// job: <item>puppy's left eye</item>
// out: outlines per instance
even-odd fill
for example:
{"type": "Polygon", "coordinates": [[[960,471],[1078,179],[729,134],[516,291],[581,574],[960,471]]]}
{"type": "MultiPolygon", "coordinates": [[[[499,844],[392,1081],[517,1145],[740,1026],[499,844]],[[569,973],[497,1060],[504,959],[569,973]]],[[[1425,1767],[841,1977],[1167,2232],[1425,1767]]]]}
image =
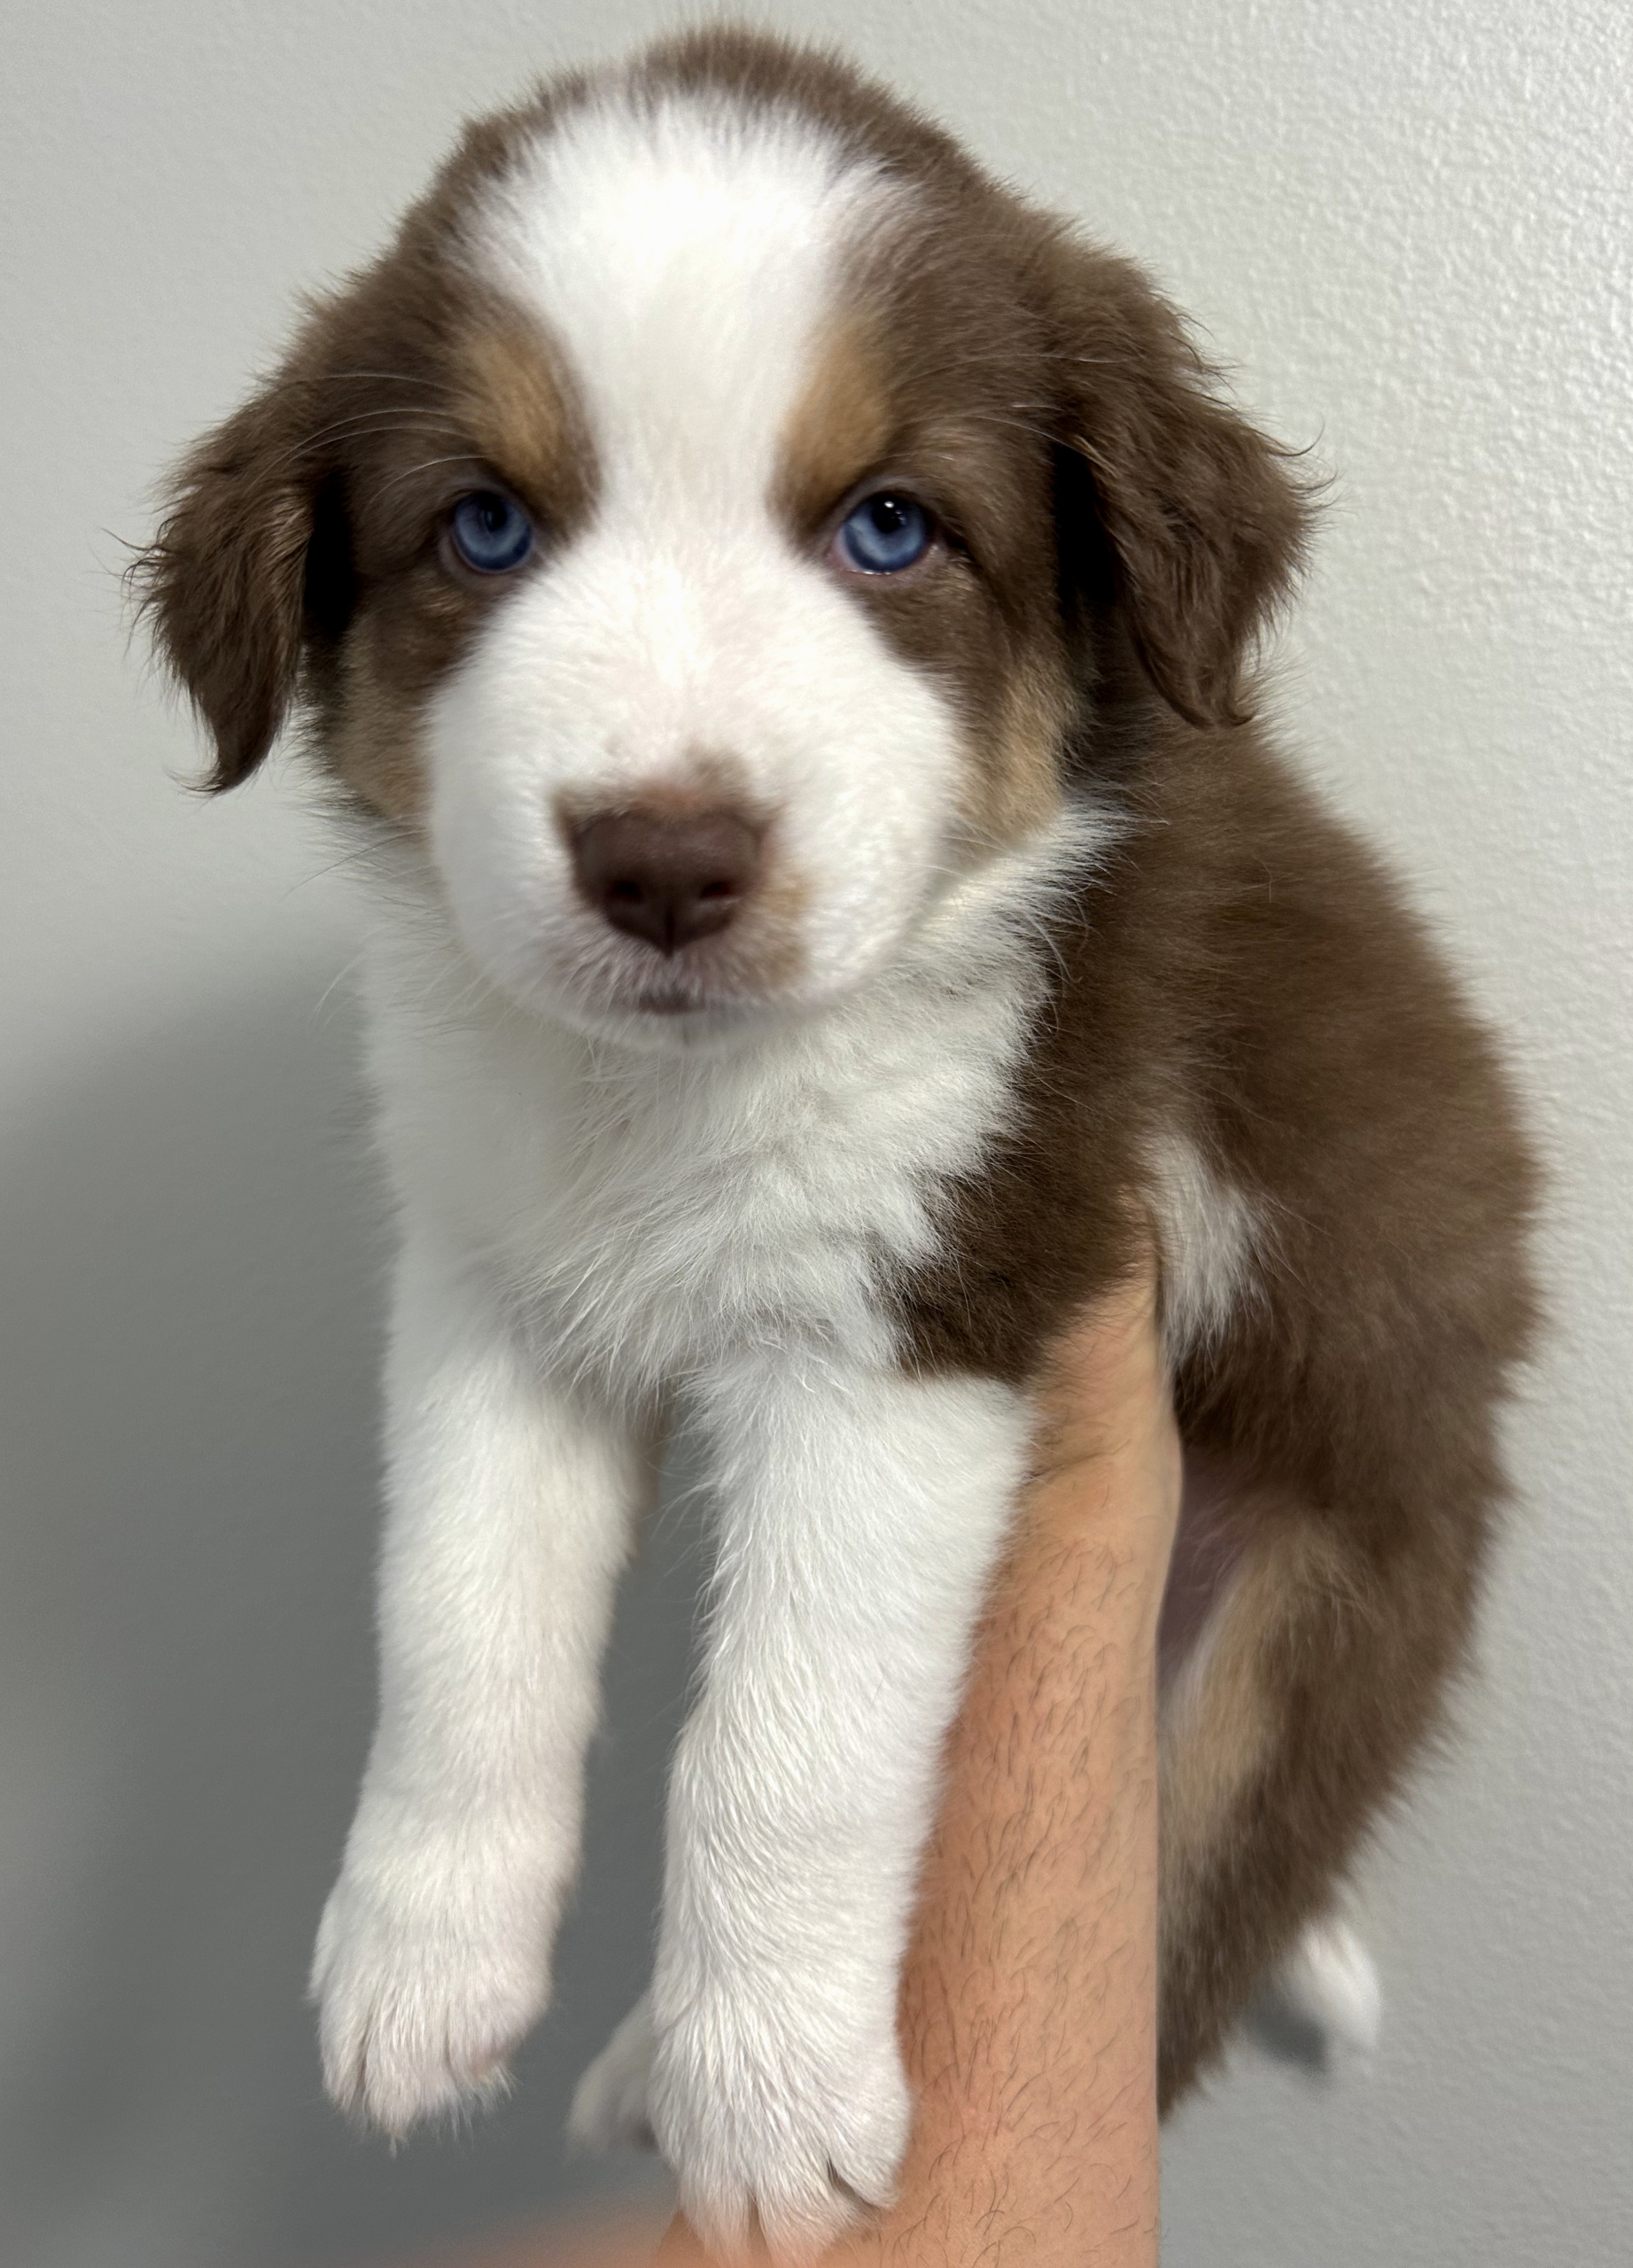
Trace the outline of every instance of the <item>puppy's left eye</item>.
{"type": "Polygon", "coordinates": [[[453,549],[466,566],[482,574],[503,574],[521,566],[533,553],[535,539],[533,525],[523,508],[512,498],[496,490],[474,492],[463,497],[455,505],[448,525],[453,549]]]}
{"type": "Polygon", "coordinates": [[[929,550],[934,532],[929,512],[910,496],[882,490],[859,502],[842,524],[834,540],[834,555],[839,563],[855,572],[875,575],[897,574],[916,563],[929,550]]]}

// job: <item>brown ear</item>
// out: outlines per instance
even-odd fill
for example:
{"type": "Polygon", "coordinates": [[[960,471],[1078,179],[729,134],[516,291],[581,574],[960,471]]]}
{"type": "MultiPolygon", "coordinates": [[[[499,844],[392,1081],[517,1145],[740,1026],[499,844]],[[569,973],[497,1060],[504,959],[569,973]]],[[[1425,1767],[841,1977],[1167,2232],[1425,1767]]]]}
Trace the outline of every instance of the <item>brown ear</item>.
{"type": "Polygon", "coordinates": [[[286,374],[274,380],[194,447],[170,483],[169,511],[133,571],[142,613],[151,617],[162,657],[214,735],[216,762],[207,784],[214,791],[237,785],[261,761],[276,735],[297,687],[306,626],[308,563],[322,476],[308,444],[307,388],[286,374]]]}
{"type": "Polygon", "coordinates": [[[1054,300],[1067,408],[1064,439],[1090,466],[1098,514],[1115,560],[1116,588],[1139,661],[1160,694],[1178,714],[1197,726],[1242,722],[1241,668],[1256,634],[1289,589],[1303,558],[1310,515],[1308,497],[1289,474],[1285,454],[1216,396],[1212,372],[1189,341],[1178,315],[1130,263],[1061,238],[1055,244],[1054,300]]]}

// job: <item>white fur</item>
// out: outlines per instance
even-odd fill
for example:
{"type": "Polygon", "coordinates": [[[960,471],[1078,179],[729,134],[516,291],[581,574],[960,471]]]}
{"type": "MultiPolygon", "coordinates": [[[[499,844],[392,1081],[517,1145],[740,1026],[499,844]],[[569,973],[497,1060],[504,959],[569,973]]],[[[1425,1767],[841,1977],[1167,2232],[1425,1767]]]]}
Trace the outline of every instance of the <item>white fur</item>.
{"type": "Polygon", "coordinates": [[[1365,2058],[1376,2049],[1381,2028],[1382,1992],[1376,1965],[1354,1931],[1341,1921],[1329,1920],[1309,1924],[1275,1973],[1271,1990],[1295,2016],[1315,2030],[1325,2044],[1365,2058]]]}
{"type": "Polygon", "coordinates": [[[671,103],[640,121],[603,105],[538,148],[472,228],[474,255],[551,331],[585,396],[602,483],[594,524],[506,599],[429,711],[429,861],[386,871],[368,986],[381,1132],[408,1237],[393,1348],[380,1729],[315,1966],[330,2087],[393,2129],[484,2083],[547,1997],[550,1938],[577,1849],[580,1776],[613,1581],[646,1472],[646,1429],[676,1402],[704,1429],[718,1502],[720,1555],[700,1699],[679,1747],[671,1798],[665,1910],[652,1996],[585,2084],[579,2127],[605,2134],[650,2121],[704,2237],[727,2253],[746,2242],[752,2210],[785,2254],[813,2253],[893,2181],[909,2110],[893,2032],[897,1973],[940,1749],[965,1670],[971,1626],[1022,1470],[1027,1410],[994,1383],[904,1375],[884,1279],[935,1253],[937,1196],[1002,1130],[1042,980],[1030,927],[1108,831],[1091,812],[1067,812],[1026,847],[972,867],[956,822],[967,757],[950,701],[889,649],[859,605],[777,524],[768,494],[778,443],[854,230],[895,195],[804,127],[671,103]],[[642,1013],[656,957],[603,922],[573,891],[556,799],[604,801],[708,761],[730,765],[800,886],[793,970],[696,990],[687,1014],[642,1013]]]}
{"type": "Polygon", "coordinates": [[[1224,1180],[1193,1139],[1173,1130],[1154,1144],[1147,1161],[1147,1191],[1161,1256],[1163,1326],[1170,1362],[1176,1363],[1191,1349],[1217,1337],[1224,1330],[1239,1301],[1251,1291],[1253,1262],[1265,1235],[1263,1217],[1242,1192],[1224,1180]]]}
{"type": "Polygon", "coordinates": [[[718,1367],[704,1383],[703,1416],[720,1487],[720,1544],[703,1694],[677,1749],[670,1794],[663,1928],[653,1986],[657,2039],[649,2113],[689,2218],[717,2254],[747,2247],[753,2206],[774,2250],[793,2258],[816,2254],[837,2235],[849,2214],[834,2179],[873,2203],[889,2202],[911,2111],[895,2036],[897,1984],[944,1737],[964,1681],[974,1620],[1023,1469],[1030,1413],[1021,1395],[990,1380],[910,1380],[812,1350],[759,1346],[718,1367]]]}
{"type": "Polygon", "coordinates": [[[677,1054],[620,1045],[524,1013],[481,979],[425,882],[404,867],[381,905],[365,986],[384,1146],[406,1205],[445,1224],[462,1247],[484,1255],[509,1289],[540,1352],[612,1393],[655,1393],[716,1355],[770,1332],[832,1344],[888,1366],[895,1348],[876,1296],[881,1262],[921,1262],[936,1249],[932,1200],[946,1180],[973,1168],[1011,1114],[1013,1081],[1043,978],[1030,934],[1062,882],[1093,863],[1103,833],[1092,812],[1069,812],[1027,849],[1000,858],[945,892],[883,973],[820,1013],[762,1020],[677,1054]]]}

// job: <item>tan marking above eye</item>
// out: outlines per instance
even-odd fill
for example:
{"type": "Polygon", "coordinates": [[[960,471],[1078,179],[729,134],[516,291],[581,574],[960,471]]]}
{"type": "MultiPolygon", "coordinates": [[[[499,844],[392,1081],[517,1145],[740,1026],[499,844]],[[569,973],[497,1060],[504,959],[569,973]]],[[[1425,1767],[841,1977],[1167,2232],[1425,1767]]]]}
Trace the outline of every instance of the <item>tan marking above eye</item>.
{"type": "Polygon", "coordinates": [[[453,407],[456,419],[470,437],[474,454],[560,530],[569,530],[586,515],[595,490],[595,468],[589,436],[569,377],[546,337],[517,312],[501,308],[474,327],[455,349],[453,407]]]}
{"type": "Polygon", "coordinates": [[[798,536],[807,537],[858,482],[885,456],[894,437],[895,421],[882,362],[859,317],[851,313],[830,324],[817,350],[809,383],[791,410],[782,430],[773,501],[798,536]]]}

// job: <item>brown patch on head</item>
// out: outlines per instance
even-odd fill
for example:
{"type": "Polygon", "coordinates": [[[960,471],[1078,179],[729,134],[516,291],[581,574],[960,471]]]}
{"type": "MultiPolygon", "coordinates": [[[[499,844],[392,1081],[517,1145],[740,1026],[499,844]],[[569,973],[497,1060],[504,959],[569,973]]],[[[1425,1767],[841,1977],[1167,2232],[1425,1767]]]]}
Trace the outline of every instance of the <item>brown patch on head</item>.
{"type": "Polygon", "coordinates": [[[420,718],[423,668],[410,669],[406,679],[393,665],[392,626],[387,610],[375,609],[359,620],[338,655],[323,755],[328,766],[366,810],[416,833],[423,827],[427,788],[420,718]]]}
{"type": "Polygon", "coordinates": [[[1059,808],[1061,785],[1061,751],[1070,718],[1070,702],[1061,676],[1033,661],[1017,664],[1004,686],[1001,712],[993,719],[992,760],[977,772],[979,796],[970,813],[978,835],[999,843],[1018,840],[1041,828],[1059,808]]]}
{"type": "Polygon", "coordinates": [[[563,361],[535,323],[471,272],[465,225],[470,208],[555,109],[581,97],[584,83],[569,80],[529,110],[502,114],[473,126],[427,196],[408,213],[393,246],[349,286],[313,310],[278,369],[236,416],[198,444],[171,482],[169,512],[132,576],[167,664],[192,696],[216,742],[212,788],[235,786],[260,764],[293,704],[306,710],[314,752],[358,801],[380,816],[413,825],[423,804],[416,726],[425,693],[455,661],[505,588],[449,574],[439,551],[448,510],[460,493],[495,484],[516,491],[547,540],[569,538],[593,509],[595,467],[583,418],[563,361]]]}
{"type": "Polygon", "coordinates": [[[1015,299],[1011,223],[1021,209],[995,191],[949,198],[945,183],[932,181],[897,199],[887,225],[856,245],[811,377],[786,425],[774,501],[793,540],[828,565],[901,659],[935,681],[951,706],[966,759],[959,816],[966,854],[977,857],[1033,833],[1057,810],[1062,784],[1061,748],[1072,707],[1054,564],[1050,439],[1045,425],[1024,408],[1044,381],[1037,328],[1015,299]],[[913,497],[930,513],[937,538],[923,561],[897,575],[850,573],[828,555],[844,513],[875,490],[913,497]]]}
{"type": "Polygon", "coordinates": [[[960,813],[967,846],[977,852],[1015,842],[1041,827],[1059,806],[1061,746],[1069,710],[1058,650],[1058,607],[1036,561],[1051,551],[1038,434],[1007,430],[978,358],[961,366],[976,378],[961,386],[955,336],[970,323],[973,278],[966,274],[953,304],[913,282],[919,266],[898,257],[851,279],[850,298],[826,329],[809,382],[786,423],[773,501],[797,542],[826,550],[844,508],[873,483],[913,495],[936,513],[941,531],[931,558],[899,577],[847,578],[847,586],[901,656],[937,680],[953,700],[968,760],[960,813]],[[924,365],[938,369],[937,392],[925,397],[924,365]],[[1030,531],[1023,523],[1029,491],[1038,502],[1030,531]],[[883,343],[892,336],[911,342],[907,354],[883,343]]]}
{"type": "Polygon", "coordinates": [[[542,517],[546,532],[573,532],[587,517],[594,497],[594,452],[575,386],[551,343],[535,324],[502,301],[495,301],[453,350],[449,406],[454,421],[470,434],[475,454],[493,468],[542,517]]]}
{"type": "Polygon", "coordinates": [[[594,510],[595,464],[577,392],[551,343],[518,309],[484,293],[450,294],[449,321],[431,380],[436,402],[371,435],[352,478],[354,545],[362,571],[354,616],[330,672],[321,681],[321,755],[334,773],[369,809],[400,824],[418,825],[425,799],[420,721],[426,695],[462,656],[490,611],[526,579],[527,571],[485,581],[451,566],[443,532],[448,510],[460,493],[499,483],[528,509],[541,552],[572,539],[594,510]]]}

